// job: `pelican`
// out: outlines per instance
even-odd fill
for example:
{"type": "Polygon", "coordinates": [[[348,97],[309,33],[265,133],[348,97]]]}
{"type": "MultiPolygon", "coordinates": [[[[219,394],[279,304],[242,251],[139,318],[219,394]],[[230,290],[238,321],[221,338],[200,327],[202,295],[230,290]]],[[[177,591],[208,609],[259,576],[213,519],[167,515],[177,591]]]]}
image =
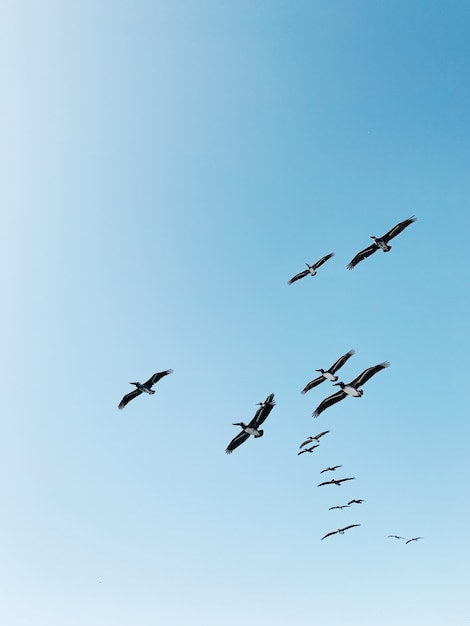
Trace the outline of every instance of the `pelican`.
{"type": "Polygon", "coordinates": [[[316,270],[328,260],[335,255],[333,253],[329,253],[318,261],[312,265],[307,264],[307,269],[297,274],[292,278],[288,282],[289,285],[302,278],[308,275],[314,276],[317,274],[316,270]]]}
{"type": "Polygon", "coordinates": [[[414,537],[409,539],[404,543],[407,544],[414,541],[419,541],[417,540],[424,538],[422,537],[414,537]]]}
{"type": "Polygon", "coordinates": [[[327,430],[320,433],[315,436],[312,437],[312,436],[309,437],[298,447],[301,448],[307,444],[312,442],[314,441],[318,442],[320,438],[329,433],[331,431],[327,430]]]}
{"type": "Polygon", "coordinates": [[[319,443],[308,448],[305,448],[299,452],[298,451],[298,455],[300,455],[306,452],[312,453],[314,449],[318,448],[319,447],[319,443]]]}
{"type": "Polygon", "coordinates": [[[357,264],[381,248],[384,252],[388,252],[392,249],[388,244],[389,241],[403,231],[403,230],[418,219],[414,216],[413,216],[399,223],[381,237],[370,236],[375,241],[371,245],[358,253],[347,266],[349,270],[353,269],[357,264]]]}
{"type": "Polygon", "coordinates": [[[387,537],[392,538],[394,538],[400,540],[400,539],[405,540],[406,540],[406,538],[401,536],[394,535],[390,535],[387,537]]]}
{"type": "Polygon", "coordinates": [[[321,540],[325,539],[325,538],[335,534],[344,534],[345,531],[351,528],[360,526],[360,524],[353,524],[340,529],[338,529],[327,534],[321,538],[321,540]]]}
{"type": "Polygon", "coordinates": [[[354,499],[350,501],[349,500],[348,505],[355,504],[361,504],[366,501],[362,499],[354,499]]]}
{"type": "Polygon", "coordinates": [[[334,484],[340,487],[343,482],[355,479],[355,477],[347,477],[349,478],[335,479],[331,479],[333,480],[323,482],[318,485],[318,487],[325,485],[332,484],[334,484]]]}
{"type": "Polygon", "coordinates": [[[378,372],[385,368],[389,367],[390,362],[386,361],[366,369],[361,374],[348,384],[342,382],[334,383],[334,386],[340,386],[341,390],[323,400],[313,413],[313,417],[318,417],[324,410],[343,399],[348,395],[355,397],[361,397],[364,391],[358,388],[363,385],[373,376],[378,372]]]}
{"type": "Polygon", "coordinates": [[[123,409],[129,402],[141,394],[145,393],[153,395],[156,392],[150,388],[157,383],[160,379],[169,374],[173,373],[173,369],[169,369],[164,371],[156,373],[144,383],[136,382],[129,383],[136,386],[136,389],[125,395],[118,406],[119,409],[123,409]]]}
{"type": "Polygon", "coordinates": [[[324,473],[328,471],[334,471],[339,468],[343,466],[341,465],[337,465],[333,466],[330,466],[322,470],[320,473],[324,473]]]}
{"type": "Polygon", "coordinates": [[[270,394],[263,403],[259,403],[260,408],[256,411],[255,415],[247,425],[242,422],[233,424],[241,427],[242,431],[235,437],[232,440],[226,448],[226,453],[231,454],[232,452],[252,435],[255,438],[263,437],[264,431],[258,427],[264,422],[275,405],[274,394],[270,394]]]}
{"type": "Polygon", "coordinates": [[[345,508],[349,508],[350,505],[348,504],[346,505],[342,505],[330,507],[328,510],[340,509],[341,510],[345,508]]]}
{"type": "Polygon", "coordinates": [[[319,369],[314,370],[322,374],[308,383],[301,392],[303,394],[307,393],[310,390],[321,383],[325,380],[330,380],[328,381],[334,382],[338,380],[338,376],[335,376],[336,371],[340,369],[346,362],[351,356],[355,354],[355,350],[351,350],[345,354],[338,359],[328,370],[319,369]]]}

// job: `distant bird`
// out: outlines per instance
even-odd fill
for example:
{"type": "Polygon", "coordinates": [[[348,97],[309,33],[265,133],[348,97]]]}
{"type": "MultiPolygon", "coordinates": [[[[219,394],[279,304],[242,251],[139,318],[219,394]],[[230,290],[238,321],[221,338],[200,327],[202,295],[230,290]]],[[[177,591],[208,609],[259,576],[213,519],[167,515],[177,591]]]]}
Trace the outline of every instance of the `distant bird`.
{"type": "Polygon", "coordinates": [[[325,539],[325,538],[335,534],[344,534],[345,531],[351,528],[360,526],[360,524],[353,524],[348,526],[326,534],[326,535],[321,538],[321,540],[325,539]]]}
{"type": "Polygon", "coordinates": [[[361,397],[364,391],[358,388],[363,385],[373,376],[378,372],[385,368],[389,367],[390,363],[386,361],[366,369],[361,374],[348,384],[342,382],[334,383],[334,386],[339,386],[342,388],[338,392],[330,396],[323,400],[313,413],[313,417],[318,417],[324,410],[343,399],[348,395],[355,397],[361,397]]]}
{"type": "Polygon", "coordinates": [[[411,538],[406,541],[405,544],[407,544],[414,541],[419,541],[417,540],[424,538],[422,537],[413,537],[415,538],[411,538]]]}
{"type": "Polygon", "coordinates": [[[389,252],[392,248],[388,244],[389,241],[403,231],[403,230],[418,219],[413,216],[399,223],[381,237],[370,236],[375,241],[371,245],[358,253],[347,266],[349,270],[353,269],[357,264],[374,253],[379,249],[381,249],[385,252],[389,252]]]}
{"type": "Polygon", "coordinates": [[[315,436],[312,437],[312,436],[309,437],[298,447],[301,448],[307,444],[312,442],[315,441],[319,442],[319,439],[330,432],[331,431],[327,430],[320,433],[315,436]]]}
{"type": "Polygon", "coordinates": [[[348,503],[347,505],[342,505],[330,507],[328,510],[341,509],[341,510],[345,508],[349,508],[349,507],[348,503]]]}
{"type": "Polygon", "coordinates": [[[349,478],[335,479],[331,479],[333,480],[323,482],[318,485],[318,487],[325,485],[332,484],[334,484],[340,487],[343,482],[355,479],[355,477],[347,477],[349,478]]]}
{"type": "Polygon", "coordinates": [[[319,444],[318,444],[311,446],[312,447],[302,449],[299,453],[298,451],[298,455],[300,455],[306,452],[312,453],[314,449],[318,448],[319,446],[319,444]]]}
{"type": "Polygon", "coordinates": [[[321,376],[314,379],[307,384],[301,392],[302,394],[306,393],[314,387],[327,380],[334,382],[338,380],[338,376],[335,376],[336,371],[340,369],[355,352],[354,350],[351,350],[345,354],[338,359],[328,370],[318,369],[314,371],[321,372],[321,376]]]}
{"type": "Polygon", "coordinates": [[[349,500],[348,505],[355,504],[361,504],[366,501],[362,499],[354,499],[350,501],[349,500]]]}
{"type": "Polygon", "coordinates": [[[301,272],[297,274],[292,278],[288,282],[289,285],[302,278],[308,275],[314,276],[317,274],[316,270],[328,260],[335,255],[331,253],[323,257],[318,261],[312,265],[306,264],[308,269],[301,272]]]}
{"type": "Polygon", "coordinates": [[[328,471],[334,471],[339,468],[343,466],[341,465],[334,465],[336,466],[331,466],[326,468],[320,471],[322,472],[319,473],[324,473],[328,471]]]}
{"type": "Polygon", "coordinates": [[[390,535],[387,537],[392,538],[400,539],[405,540],[406,540],[406,538],[401,536],[394,535],[390,535]]]}
{"type": "Polygon", "coordinates": [[[129,402],[141,394],[146,393],[152,395],[156,392],[150,388],[157,383],[160,379],[169,374],[173,373],[173,369],[169,369],[161,372],[156,373],[144,383],[134,382],[129,383],[135,385],[136,389],[124,396],[118,406],[119,409],[123,409],[129,402]]]}
{"type": "Polygon", "coordinates": [[[232,452],[252,435],[256,438],[262,437],[264,433],[259,427],[266,419],[274,406],[275,407],[274,394],[270,394],[263,403],[259,403],[260,407],[256,412],[255,415],[247,425],[242,422],[233,424],[241,427],[242,431],[235,437],[232,440],[226,448],[226,453],[231,454],[232,452]]]}

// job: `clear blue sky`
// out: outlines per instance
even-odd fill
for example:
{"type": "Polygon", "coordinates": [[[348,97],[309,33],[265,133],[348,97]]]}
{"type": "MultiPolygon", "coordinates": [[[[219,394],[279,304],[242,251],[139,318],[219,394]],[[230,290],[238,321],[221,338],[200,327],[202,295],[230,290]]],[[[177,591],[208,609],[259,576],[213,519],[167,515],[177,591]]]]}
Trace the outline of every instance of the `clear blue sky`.
{"type": "Polygon", "coordinates": [[[437,626],[469,622],[468,474],[469,281],[470,5],[464,0],[167,1],[84,0],[80,2],[0,1],[0,108],[2,313],[0,378],[2,395],[0,547],[0,621],[7,626],[239,626],[321,624],[325,626],[437,626]],[[347,398],[314,420],[310,413],[332,389],[327,382],[302,397],[302,386],[352,347],[357,351],[340,373],[347,382],[367,367],[388,359],[392,366],[366,383],[363,399],[347,398]],[[277,401],[260,440],[249,440],[229,457],[223,451],[237,430],[231,423],[251,419],[259,402],[272,392],[277,401]],[[345,266],[370,240],[413,214],[419,219],[393,241],[390,255],[378,252],[349,273],[345,266]],[[169,367],[175,372],[158,384],[156,395],[137,398],[121,412],[116,407],[133,382],[169,367]],[[357,479],[341,487],[319,487],[321,468],[342,463],[344,474],[357,479]],[[336,254],[315,276],[287,286],[290,277],[332,250],[336,254]],[[296,456],[303,438],[330,429],[313,455],[296,456]],[[362,526],[320,542],[325,533],[352,522],[362,526]],[[354,497],[367,500],[355,509],[327,510],[354,497]],[[409,545],[387,538],[388,534],[425,537],[409,545]]]}

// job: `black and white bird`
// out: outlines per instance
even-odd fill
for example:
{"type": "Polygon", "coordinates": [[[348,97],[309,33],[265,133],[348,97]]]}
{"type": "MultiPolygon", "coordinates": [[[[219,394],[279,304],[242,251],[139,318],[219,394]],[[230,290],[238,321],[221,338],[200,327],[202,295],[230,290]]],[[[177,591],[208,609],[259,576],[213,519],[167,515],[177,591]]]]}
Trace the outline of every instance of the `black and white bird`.
{"type": "Polygon", "coordinates": [[[414,216],[413,216],[399,223],[381,237],[370,236],[375,241],[371,245],[358,253],[347,266],[349,270],[353,269],[357,264],[381,248],[384,252],[388,252],[392,249],[388,244],[389,241],[403,231],[403,230],[418,219],[414,216]]]}
{"type": "Polygon", "coordinates": [[[312,276],[316,276],[316,270],[328,260],[335,255],[333,253],[329,253],[323,257],[318,261],[312,265],[306,263],[307,269],[297,274],[292,278],[288,282],[289,285],[302,278],[310,274],[312,276]]]}
{"type": "Polygon", "coordinates": [[[328,471],[334,471],[339,468],[343,466],[341,465],[336,465],[334,466],[330,466],[320,471],[322,472],[319,473],[324,473],[328,471]]]}
{"type": "Polygon", "coordinates": [[[344,534],[345,531],[351,528],[360,526],[360,524],[353,524],[346,527],[339,529],[336,530],[326,534],[326,535],[321,538],[322,540],[325,539],[325,538],[335,534],[344,534]]]}
{"type": "Polygon", "coordinates": [[[319,447],[319,443],[308,448],[303,448],[305,449],[300,450],[300,452],[298,452],[298,455],[300,455],[306,452],[312,453],[314,449],[318,448],[319,447]]]}
{"type": "Polygon", "coordinates": [[[160,379],[169,374],[173,373],[173,369],[169,369],[164,371],[153,374],[145,383],[135,382],[129,383],[136,386],[136,389],[129,393],[124,396],[118,406],[119,409],[122,409],[132,400],[143,393],[152,395],[156,392],[152,388],[160,379]]]}
{"type": "Polygon", "coordinates": [[[362,499],[353,499],[347,503],[348,505],[355,504],[361,504],[366,501],[362,499]]]}
{"type": "Polygon", "coordinates": [[[312,437],[313,436],[308,437],[299,447],[300,448],[314,441],[318,442],[320,438],[329,433],[331,431],[327,430],[320,433],[312,437]]]}
{"type": "Polygon", "coordinates": [[[242,431],[235,437],[232,440],[228,445],[226,449],[226,454],[231,454],[234,450],[248,439],[252,434],[255,439],[263,436],[264,431],[258,427],[264,422],[275,405],[274,394],[270,394],[263,403],[259,403],[260,407],[256,412],[255,415],[248,424],[242,422],[233,424],[241,427],[242,431]]]}
{"type": "Polygon", "coordinates": [[[340,509],[341,510],[345,508],[349,508],[350,505],[349,504],[345,505],[339,505],[331,507],[330,506],[328,510],[340,509]]]}
{"type": "Polygon", "coordinates": [[[314,370],[322,374],[308,383],[301,392],[302,394],[306,393],[314,387],[327,380],[334,382],[338,380],[338,376],[335,376],[335,374],[347,361],[351,356],[355,354],[355,350],[351,350],[345,354],[338,359],[328,370],[319,369],[314,370]]]}
{"type": "Polygon", "coordinates": [[[323,400],[315,410],[312,415],[317,418],[325,409],[342,400],[348,395],[355,397],[361,397],[363,394],[363,390],[358,388],[367,382],[370,378],[383,369],[389,367],[390,362],[386,361],[368,368],[352,381],[350,383],[346,384],[342,382],[334,383],[334,386],[340,386],[341,390],[323,400]]]}
{"type": "Polygon", "coordinates": [[[402,540],[406,540],[406,538],[401,536],[394,535],[390,535],[387,537],[392,538],[394,538],[400,540],[400,539],[402,540]]]}
{"type": "Polygon", "coordinates": [[[423,538],[424,537],[414,537],[409,539],[404,543],[407,544],[411,542],[416,541],[417,541],[423,538]]]}
{"type": "Polygon", "coordinates": [[[325,481],[319,484],[318,487],[331,484],[334,484],[340,487],[343,482],[355,479],[355,477],[349,477],[347,478],[337,479],[333,479],[329,481],[325,481]]]}

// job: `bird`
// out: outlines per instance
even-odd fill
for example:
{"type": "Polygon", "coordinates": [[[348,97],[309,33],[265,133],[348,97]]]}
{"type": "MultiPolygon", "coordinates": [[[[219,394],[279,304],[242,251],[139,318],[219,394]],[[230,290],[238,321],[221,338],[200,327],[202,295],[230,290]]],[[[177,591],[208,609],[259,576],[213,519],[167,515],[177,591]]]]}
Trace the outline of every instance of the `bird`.
{"type": "Polygon", "coordinates": [[[329,253],[312,265],[305,263],[307,265],[307,269],[297,274],[288,281],[289,285],[302,278],[308,275],[314,276],[317,274],[316,270],[328,260],[335,255],[333,253],[329,253]]]}
{"type": "Polygon", "coordinates": [[[340,386],[341,390],[323,400],[315,410],[313,413],[313,417],[318,417],[324,410],[343,399],[348,395],[355,397],[361,397],[364,391],[358,388],[363,385],[375,374],[385,368],[389,367],[390,362],[386,361],[368,368],[348,384],[342,382],[334,383],[334,386],[340,386]]]}
{"type": "Polygon", "coordinates": [[[404,543],[407,544],[414,541],[419,541],[417,540],[424,538],[422,537],[414,537],[409,539],[404,543]]]}
{"type": "Polygon", "coordinates": [[[241,427],[242,431],[236,436],[232,440],[228,445],[225,451],[227,454],[231,454],[234,450],[248,439],[251,434],[255,438],[263,437],[264,431],[258,427],[264,422],[275,405],[274,394],[270,394],[265,401],[259,404],[260,408],[256,411],[255,415],[247,425],[243,422],[233,424],[241,427]]]}
{"type": "Polygon", "coordinates": [[[366,501],[362,499],[354,499],[350,501],[349,500],[348,505],[354,504],[353,503],[357,504],[361,504],[366,501]]]}
{"type": "Polygon", "coordinates": [[[340,505],[331,507],[327,510],[341,509],[341,510],[345,508],[349,508],[350,505],[348,504],[346,505],[340,505]]]}
{"type": "Polygon", "coordinates": [[[340,487],[343,482],[355,479],[355,477],[347,477],[349,478],[335,479],[331,479],[333,480],[323,482],[318,485],[318,487],[325,485],[331,484],[335,484],[340,487]]]}
{"type": "Polygon", "coordinates": [[[406,540],[406,538],[401,536],[394,535],[390,535],[387,537],[392,538],[400,539],[405,540],[406,540]]]}
{"type": "Polygon", "coordinates": [[[349,270],[353,269],[357,264],[381,248],[384,252],[388,252],[392,249],[388,244],[389,241],[400,233],[411,224],[418,220],[413,216],[399,223],[381,237],[370,236],[375,241],[371,245],[358,253],[347,266],[349,270]]]}
{"type": "Polygon", "coordinates": [[[324,473],[328,471],[334,471],[339,468],[343,466],[341,465],[336,465],[334,466],[330,466],[320,471],[322,472],[319,473],[324,473]]]}
{"type": "Polygon", "coordinates": [[[319,446],[319,444],[318,444],[311,446],[312,447],[302,449],[297,455],[300,455],[306,452],[312,453],[314,449],[318,448],[319,446]]]}
{"type": "Polygon", "coordinates": [[[299,447],[299,449],[306,445],[306,444],[310,443],[314,441],[319,441],[319,439],[330,432],[329,430],[325,431],[324,431],[312,437],[313,436],[308,437],[299,447]]]}
{"type": "Polygon", "coordinates": [[[360,524],[353,524],[342,528],[341,528],[326,534],[326,535],[321,538],[321,540],[325,539],[325,538],[335,534],[340,534],[342,535],[347,530],[354,527],[360,526],[360,524]]]}
{"type": "Polygon", "coordinates": [[[302,394],[306,393],[314,387],[327,380],[334,382],[338,380],[338,376],[335,376],[336,371],[340,369],[346,362],[351,356],[355,354],[355,350],[351,350],[345,354],[338,359],[328,370],[319,369],[314,370],[322,374],[308,383],[301,392],[302,394]]]}
{"type": "Polygon", "coordinates": [[[125,395],[122,399],[118,406],[119,409],[123,409],[129,402],[144,392],[148,394],[153,395],[156,391],[151,389],[160,379],[169,374],[173,373],[173,369],[169,369],[164,371],[153,374],[145,383],[135,382],[129,383],[136,386],[136,389],[125,395]]]}

